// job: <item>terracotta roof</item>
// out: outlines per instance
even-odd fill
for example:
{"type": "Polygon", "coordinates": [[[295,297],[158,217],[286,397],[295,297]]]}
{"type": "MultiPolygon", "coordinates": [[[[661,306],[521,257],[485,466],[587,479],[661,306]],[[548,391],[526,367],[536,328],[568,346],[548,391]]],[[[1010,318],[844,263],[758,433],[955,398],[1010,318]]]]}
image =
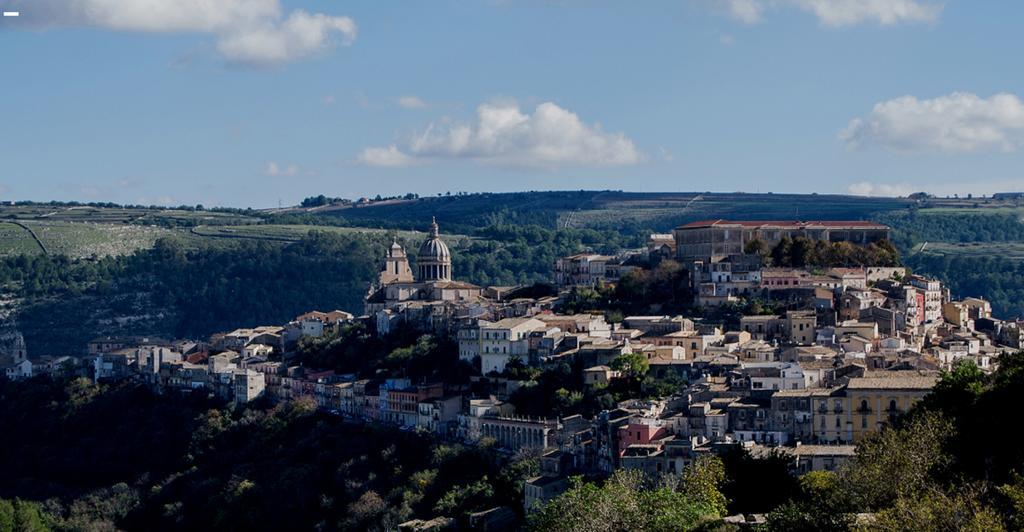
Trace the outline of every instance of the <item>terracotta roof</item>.
{"type": "Polygon", "coordinates": [[[677,227],[677,229],[687,229],[720,226],[737,226],[754,229],[771,228],[799,229],[818,228],[852,228],[875,229],[889,229],[889,227],[878,223],[865,221],[781,221],[777,220],[767,221],[762,220],[752,221],[734,221],[720,219],[716,220],[706,220],[693,222],[677,227]]]}
{"type": "Polygon", "coordinates": [[[925,376],[905,377],[901,376],[899,377],[861,378],[851,378],[847,386],[848,389],[867,389],[871,390],[878,389],[904,389],[927,390],[933,388],[938,378],[925,376]]]}

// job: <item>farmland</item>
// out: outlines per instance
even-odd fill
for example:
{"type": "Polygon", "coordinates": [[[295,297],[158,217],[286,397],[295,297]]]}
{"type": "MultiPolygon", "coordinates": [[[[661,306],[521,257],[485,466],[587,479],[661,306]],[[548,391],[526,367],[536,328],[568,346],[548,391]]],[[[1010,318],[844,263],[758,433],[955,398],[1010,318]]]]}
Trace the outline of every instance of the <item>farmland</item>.
{"type": "Polygon", "coordinates": [[[934,255],[947,255],[953,257],[972,257],[985,256],[1014,261],[1024,261],[1024,242],[1016,241],[1009,241],[1005,242],[977,242],[963,243],[931,242],[916,246],[913,254],[934,255]]]}
{"type": "MultiPolygon", "coordinates": [[[[294,242],[299,240],[311,231],[322,231],[327,233],[344,235],[358,233],[377,235],[391,234],[406,242],[420,241],[427,235],[423,232],[376,229],[371,228],[318,225],[283,224],[262,224],[255,225],[221,226],[199,226],[191,229],[190,233],[196,237],[211,239],[219,238],[226,239],[239,239],[262,240],[282,242],[294,242]]],[[[467,236],[446,234],[445,238],[450,243],[460,245],[467,236]]]]}
{"type": "Polygon", "coordinates": [[[99,206],[28,204],[26,205],[8,205],[0,206],[0,219],[66,222],[83,222],[101,224],[184,225],[213,224],[222,225],[233,224],[256,223],[260,221],[258,217],[220,211],[168,209],[136,207],[99,206]]]}
{"type": "Polygon", "coordinates": [[[615,191],[562,191],[556,192],[490,193],[432,197],[384,202],[362,206],[348,205],[331,210],[319,208],[316,213],[341,218],[353,225],[406,228],[424,226],[431,216],[436,216],[443,226],[456,227],[461,231],[496,223],[538,224],[548,228],[584,228],[664,231],[682,223],[708,218],[763,219],[866,219],[874,213],[907,209],[914,204],[913,200],[832,195],[756,194],[732,193],[638,193],[615,191]]]}

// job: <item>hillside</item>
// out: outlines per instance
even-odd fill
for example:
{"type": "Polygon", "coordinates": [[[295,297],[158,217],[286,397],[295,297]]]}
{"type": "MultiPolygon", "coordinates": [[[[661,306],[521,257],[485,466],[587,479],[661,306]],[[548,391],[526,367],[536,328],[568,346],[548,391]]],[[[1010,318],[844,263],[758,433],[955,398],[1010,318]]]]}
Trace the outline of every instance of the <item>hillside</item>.
{"type": "Polygon", "coordinates": [[[760,219],[873,219],[890,225],[906,264],[918,272],[942,278],[957,296],[982,296],[991,300],[998,316],[1024,316],[1024,206],[981,199],[932,199],[925,201],[821,195],[638,193],[580,191],[463,195],[377,202],[356,206],[264,211],[220,211],[56,205],[0,206],[0,298],[5,321],[23,331],[34,354],[78,352],[86,338],[98,334],[135,333],[200,336],[223,328],[286,320],[310,306],[338,307],[357,312],[377,261],[392,237],[400,238],[414,256],[431,216],[437,216],[453,254],[457,278],[484,285],[525,284],[548,280],[556,257],[584,250],[607,252],[641,246],[650,231],[664,232],[683,222],[711,218],[760,219]],[[163,238],[190,257],[184,262],[170,261],[149,252],[163,238]],[[330,239],[308,239],[312,230],[330,239]],[[44,262],[30,262],[28,257],[47,258],[44,262]]]}
{"type": "Polygon", "coordinates": [[[621,228],[666,230],[686,222],[710,218],[760,219],[865,219],[873,213],[905,209],[916,203],[912,200],[838,195],[756,194],[734,193],[648,193],[613,191],[554,191],[550,192],[493,193],[430,197],[407,200],[393,200],[363,205],[346,204],[333,208],[314,208],[306,211],[340,218],[354,225],[377,227],[421,227],[434,215],[443,226],[465,229],[499,223],[524,223],[539,224],[549,228],[621,228]]]}

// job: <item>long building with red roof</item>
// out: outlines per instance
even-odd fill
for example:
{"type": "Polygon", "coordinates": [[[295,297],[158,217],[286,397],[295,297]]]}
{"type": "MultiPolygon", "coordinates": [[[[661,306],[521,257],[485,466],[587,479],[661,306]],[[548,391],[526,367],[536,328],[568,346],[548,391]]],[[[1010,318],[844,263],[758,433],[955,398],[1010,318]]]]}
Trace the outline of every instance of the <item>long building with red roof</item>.
{"type": "Polygon", "coordinates": [[[677,227],[673,232],[677,247],[677,258],[686,263],[694,261],[716,262],[728,256],[742,254],[746,244],[754,239],[759,240],[772,247],[785,237],[791,238],[800,237],[829,242],[849,242],[862,245],[889,239],[890,227],[881,224],[865,221],[734,221],[720,219],[693,222],[677,227]]]}

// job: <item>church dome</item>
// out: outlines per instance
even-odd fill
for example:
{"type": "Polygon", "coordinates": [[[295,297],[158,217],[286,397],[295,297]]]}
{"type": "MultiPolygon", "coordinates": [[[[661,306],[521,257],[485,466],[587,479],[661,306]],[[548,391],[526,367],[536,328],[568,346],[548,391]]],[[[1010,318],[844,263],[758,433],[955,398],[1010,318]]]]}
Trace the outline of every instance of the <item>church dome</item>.
{"type": "Polygon", "coordinates": [[[417,259],[421,281],[432,281],[451,280],[451,253],[445,242],[440,238],[438,225],[435,218],[432,222],[430,237],[421,245],[417,259]]]}
{"type": "Polygon", "coordinates": [[[425,260],[450,261],[451,257],[450,250],[444,241],[439,238],[439,228],[436,220],[432,222],[430,238],[423,243],[419,251],[418,260],[421,262],[425,260]]]}
{"type": "Polygon", "coordinates": [[[423,243],[420,249],[418,257],[420,262],[431,259],[439,261],[450,261],[450,251],[447,245],[439,238],[431,238],[423,243]]]}

